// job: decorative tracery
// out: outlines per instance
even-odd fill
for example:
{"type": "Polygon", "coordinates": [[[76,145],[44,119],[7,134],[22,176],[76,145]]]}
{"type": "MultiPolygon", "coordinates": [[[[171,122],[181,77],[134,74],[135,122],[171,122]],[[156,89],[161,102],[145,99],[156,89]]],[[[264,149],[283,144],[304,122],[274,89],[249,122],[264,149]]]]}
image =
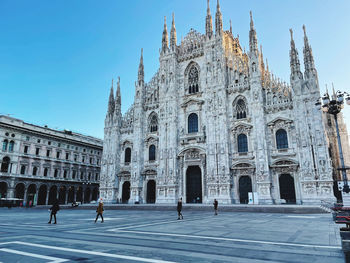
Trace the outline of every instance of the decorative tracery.
{"type": "Polygon", "coordinates": [[[237,102],[236,109],[236,115],[237,119],[241,119],[246,118],[247,114],[246,115],[247,108],[246,110],[246,105],[243,99],[239,99],[237,102]]]}
{"type": "Polygon", "coordinates": [[[156,114],[157,113],[152,113],[149,118],[149,132],[156,132],[158,129],[158,118],[156,114]]]}
{"type": "Polygon", "coordinates": [[[198,85],[199,79],[199,73],[197,67],[194,65],[192,65],[189,71],[188,76],[188,84],[189,94],[191,94],[199,92],[199,83],[198,85]]]}

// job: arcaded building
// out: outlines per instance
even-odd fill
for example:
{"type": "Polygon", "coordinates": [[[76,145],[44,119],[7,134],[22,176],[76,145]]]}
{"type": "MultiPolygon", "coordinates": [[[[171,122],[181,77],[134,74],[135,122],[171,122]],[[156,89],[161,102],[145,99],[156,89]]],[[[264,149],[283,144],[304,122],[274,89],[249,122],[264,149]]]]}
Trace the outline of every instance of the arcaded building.
{"type": "Polygon", "coordinates": [[[98,198],[99,194],[99,183],[103,141],[100,139],[65,130],[61,131],[27,123],[21,120],[6,116],[0,115],[0,140],[1,144],[0,155],[0,198],[16,198],[23,199],[28,205],[30,201],[34,204],[40,205],[51,204],[56,197],[62,205],[75,201],[80,202],[89,202],[98,198]]]}
{"type": "Polygon", "coordinates": [[[322,200],[334,201],[332,168],[321,111],[316,110],[315,104],[320,96],[318,76],[310,43],[304,26],[304,30],[303,73],[298,51],[295,46],[292,29],[289,51],[290,63],[290,82],[282,81],[271,73],[259,43],[252,15],[250,14],[249,48],[246,52],[242,47],[238,36],[233,34],[232,28],[225,30],[218,0],[215,17],[215,29],[208,0],[207,14],[203,20],[204,34],[193,29],[179,42],[177,38],[174,15],[170,29],[170,37],[165,19],[159,59],[159,69],[149,81],[145,82],[142,51],[136,83],[134,102],[125,114],[121,113],[120,81],[118,79],[116,95],[112,85],[105,122],[103,154],[101,172],[100,193],[108,202],[175,203],[181,196],[185,203],[212,203],[215,197],[221,203],[248,203],[248,192],[255,192],[255,202],[262,204],[296,203],[301,204],[318,204],[322,200]]]}

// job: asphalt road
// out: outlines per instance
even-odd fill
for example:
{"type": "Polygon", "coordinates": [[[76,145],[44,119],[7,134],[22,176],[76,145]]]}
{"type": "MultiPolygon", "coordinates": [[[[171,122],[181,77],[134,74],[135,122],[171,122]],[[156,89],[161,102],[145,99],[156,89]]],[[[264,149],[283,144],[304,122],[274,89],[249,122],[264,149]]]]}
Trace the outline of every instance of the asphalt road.
{"type": "Polygon", "coordinates": [[[223,212],[216,216],[211,212],[191,211],[185,211],[183,220],[177,220],[177,211],[142,211],[120,210],[106,210],[104,214],[105,222],[94,223],[95,210],[83,210],[67,209],[59,211],[57,215],[58,225],[47,224],[49,217],[49,211],[40,209],[12,208],[0,208],[0,263],[21,262],[49,262],[53,263],[66,262],[152,262],[156,263],[165,262],[273,262],[322,262],[329,263],[344,262],[343,254],[340,247],[339,226],[335,225],[330,214],[311,214],[307,215],[230,212],[223,212]]]}

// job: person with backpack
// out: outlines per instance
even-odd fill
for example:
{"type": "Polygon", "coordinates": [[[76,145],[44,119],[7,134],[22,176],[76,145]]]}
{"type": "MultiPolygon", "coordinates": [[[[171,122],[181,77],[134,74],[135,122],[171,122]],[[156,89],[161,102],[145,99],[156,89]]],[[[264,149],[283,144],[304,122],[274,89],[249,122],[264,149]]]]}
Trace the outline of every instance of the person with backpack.
{"type": "Polygon", "coordinates": [[[97,221],[99,216],[101,216],[102,221],[101,223],[105,222],[104,221],[103,215],[103,211],[104,211],[102,198],[100,198],[99,203],[99,204],[96,211],[97,215],[95,220],[95,224],[97,221]]]}
{"type": "Polygon", "coordinates": [[[52,218],[53,216],[55,221],[54,224],[58,223],[57,222],[56,215],[56,213],[60,210],[59,203],[58,199],[55,199],[52,206],[51,205],[50,211],[51,211],[50,215],[50,219],[48,223],[51,224],[52,218]]]}

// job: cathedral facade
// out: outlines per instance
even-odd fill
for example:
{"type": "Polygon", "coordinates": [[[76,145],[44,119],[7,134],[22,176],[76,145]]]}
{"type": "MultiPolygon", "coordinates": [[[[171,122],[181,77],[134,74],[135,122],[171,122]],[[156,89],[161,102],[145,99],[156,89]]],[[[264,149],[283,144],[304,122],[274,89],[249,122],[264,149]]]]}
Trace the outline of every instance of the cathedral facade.
{"type": "Polygon", "coordinates": [[[112,85],[105,122],[103,154],[101,171],[100,194],[107,202],[140,203],[175,203],[179,197],[186,203],[212,203],[215,198],[222,204],[254,202],[260,204],[279,204],[283,203],[316,204],[323,200],[334,201],[332,169],[321,111],[316,110],[315,103],[320,97],[318,78],[311,47],[304,26],[304,72],[301,72],[299,56],[291,32],[290,53],[290,84],[283,82],[272,74],[263,58],[262,49],[258,47],[258,41],[253,19],[250,13],[249,51],[242,50],[238,37],[233,35],[231,26],[226,32],[223,28],[223,21],[218,0],[215,17],[215,29],[208,1],[204,35],[192,29],[178,44],[173,15],[169,40],[167,24],[165,19],[159,61],[161,66],[149,82],[145,82],[142,50],[135,90],[134,103],[125,114],[121,115],[121,99],[119,78],[115,97],[112,85]]]}

